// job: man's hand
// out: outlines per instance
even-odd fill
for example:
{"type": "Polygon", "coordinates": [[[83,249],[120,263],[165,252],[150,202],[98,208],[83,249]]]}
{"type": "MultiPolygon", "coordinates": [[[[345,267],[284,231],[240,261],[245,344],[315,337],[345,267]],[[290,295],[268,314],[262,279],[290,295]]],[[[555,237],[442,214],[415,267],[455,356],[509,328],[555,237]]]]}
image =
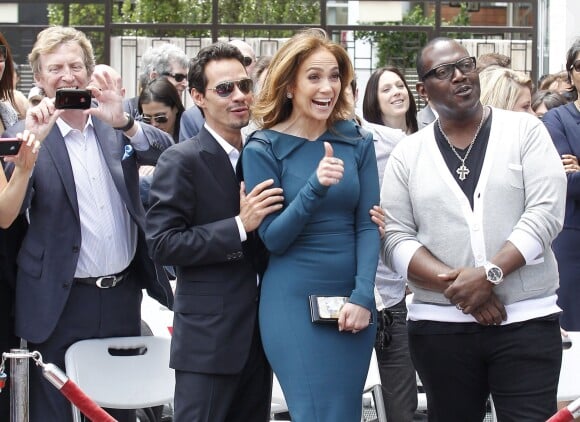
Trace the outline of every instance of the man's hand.
{"type": "Polygon", "coordinates": [[[283,206],[284,199],[282,195],[283,191],[281,188],[268,188],[274,184],[274,179],[268,179],[255,186],[250,193],[246,195],[244,182],[241,183],[240,190],[240,215],[239,215],[246,232],[252,232],[260,225],[265,216],[273,212],[279,211],[283,206]]]}
{"type": "Polygon", "coordinates": [[[98,103],[98,107],[86,110],[85,113],[96,117],[113,127],[121,127],[128,123],[124,115],[123,102],[123,98],[124,92],[122,88],[122,81],[120,76],[114,76],[104,69],[98,69],[93,73],[91,83],[87,88],[98,103]]]}
{"type": "Polygon", "coordinates": [[[499,325],[507,319],[505,307],[501,302],[494,292],[492,290],[489,300],[485,302],[471,313],[473,317],[477,320],[477,322],[483,325],[499,325]]]}
{"type": "Polygon", "coordinates": [[[52,128],[57,119],[61,115],[63,110],[56,109],[54,102],[54,99],[51,99],[44,97],[38,105],[31,107],[27,110],[25,122],[25,129],[35,134],[36,140],[42,142],[46,137],[52,128]]]}
{"type": "MultiPolygon", "coordinates": [[[[444,291],[444,295],[455,305],[466,314],[470,314],[490,299],[493,290],[493,286],[486,278],[485,270],[481,267],[475,268],[462,268],[452,271],[453,275],[457,274],[455,281],[444,291]]],[[[440,276],[446,279],[450,274],[441,274],[440,276]]]]}

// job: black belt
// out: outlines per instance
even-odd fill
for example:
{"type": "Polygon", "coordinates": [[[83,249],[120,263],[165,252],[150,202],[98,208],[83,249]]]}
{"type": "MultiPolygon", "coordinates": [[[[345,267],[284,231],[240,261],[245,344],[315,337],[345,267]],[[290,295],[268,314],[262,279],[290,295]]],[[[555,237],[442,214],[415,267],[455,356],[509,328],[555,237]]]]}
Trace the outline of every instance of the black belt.
{"type": "Polygon", "coordinates": [[[128,269],[126,269],[118,274],[98,277],[74,278],[74,283],[77,283],[89,285],[104,289],[114,287],[120,284],[127,277],[129,272],[128,269]]]}

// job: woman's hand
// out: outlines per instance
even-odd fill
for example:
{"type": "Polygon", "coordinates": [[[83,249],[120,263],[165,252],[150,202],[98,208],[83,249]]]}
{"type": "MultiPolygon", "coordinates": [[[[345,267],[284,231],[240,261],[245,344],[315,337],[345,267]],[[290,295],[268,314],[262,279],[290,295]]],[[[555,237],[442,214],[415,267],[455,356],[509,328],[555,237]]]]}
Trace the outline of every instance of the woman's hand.
{"type": "Polygon", "coordinates": [[[367,328],[370,322],[371,314],[369,310],[359,305],[351,303],[345,303],[339,313],[338,325],[339,331],[349,331],[355,334],[364,329],[367,328]]]}
{"type": "Polygon", "coordinates": [[[323,186],[331,186],[339,183],[343,176],[344,172],[344,165],[343,161],[333,156],[333,149],[330,143],[324,141],[325,155],[319,163],[316,173],[319,181],[323,186]]]}
{"type": "Polygon", "coordinates": [[[563,154],[561,157],[562,163],[564,167],[566,173],[571,173],[576,172],[580,170],[580,165],[579,167],[578,159],[576,156],[569,154],[563,154]]]}
{"type": "Polygon", "coordinates": [[[12,162],[15,164],[15,168],[29,173],[33,168],[38,156],[38,152],[41,147],[41,142],[37,140],[34,134],[27,130],[22,133],[18,133],[16,137],[23,141],[18,154],[14,156],[7,156],[3,158],[7,162],[12,162]]]}
{"type": "Polygon", "coordinates": [[[380,238],[383,239],[385,235],[386,224],[385,219],[386,215],[384,210],[379,206],[375,205],[369,212],[371,219],[377,226],[380,234],[380,238]]]}

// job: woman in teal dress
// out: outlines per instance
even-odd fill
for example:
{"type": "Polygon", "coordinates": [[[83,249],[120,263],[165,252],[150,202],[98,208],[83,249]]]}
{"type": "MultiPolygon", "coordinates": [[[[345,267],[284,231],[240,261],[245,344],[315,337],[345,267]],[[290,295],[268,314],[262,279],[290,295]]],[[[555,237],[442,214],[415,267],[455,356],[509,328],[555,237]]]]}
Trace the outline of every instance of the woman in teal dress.
{"type": "Polygon", "coordinates": [[[281,47],[271,63],[266,80],[254,109],[254,116],[262,129],[249,136],[241,158],[247,191],[268,178],[284,190],[285,203],[282,210],[265,218],[258,231],[271,256],[262,282],[259,314],[260,328],[265,351],[284,393],[293,422],[355,422],[361,419],[362,394],[374,342],[376,327],[370,321],[376,317],[373,291],[379,245],[379,233],[368,212],[379,199],[378,174],[372,137],[365,134],[348,118],[353,109],[344,93],[353,76],[352,66],[346,51],[316,30],[307,30],[296,35],[281,47]],[[341,309],[337,324],[318,324],[311,322],[308,297],[312,294],[349,297],[348,301],[341,309]]]}

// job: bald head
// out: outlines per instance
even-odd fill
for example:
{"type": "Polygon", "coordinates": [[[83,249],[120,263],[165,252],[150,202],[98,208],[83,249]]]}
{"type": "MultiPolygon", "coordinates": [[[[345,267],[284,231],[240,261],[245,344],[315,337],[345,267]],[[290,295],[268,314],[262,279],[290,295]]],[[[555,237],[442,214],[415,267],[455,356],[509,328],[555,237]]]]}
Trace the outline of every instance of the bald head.
{"type": "Polygon", "coordinates": [[[252,75],[252,73],[256,63],[256,56],[254,51],[252,47],[246,42],[239,39],[235,39],[228,42],[230,44],[238,48],[241,52],[245,59],[243,60],[247,60],[246,57],[251,59],[251,63],[245,66],[247,71],[248,75],[252,75]]]}
{"type": "Polygon", "coordinates": [[[122,82],[121,75],[115,69],[108,65],[104,64],[97,64],[94,68],[89,84],[98,88],[101,88],[101,82],[109,77],[116,83],[116,87],[122,91],[122,95],[124,96],[126,91],[124,87],[122,87],[122,82]]]}

